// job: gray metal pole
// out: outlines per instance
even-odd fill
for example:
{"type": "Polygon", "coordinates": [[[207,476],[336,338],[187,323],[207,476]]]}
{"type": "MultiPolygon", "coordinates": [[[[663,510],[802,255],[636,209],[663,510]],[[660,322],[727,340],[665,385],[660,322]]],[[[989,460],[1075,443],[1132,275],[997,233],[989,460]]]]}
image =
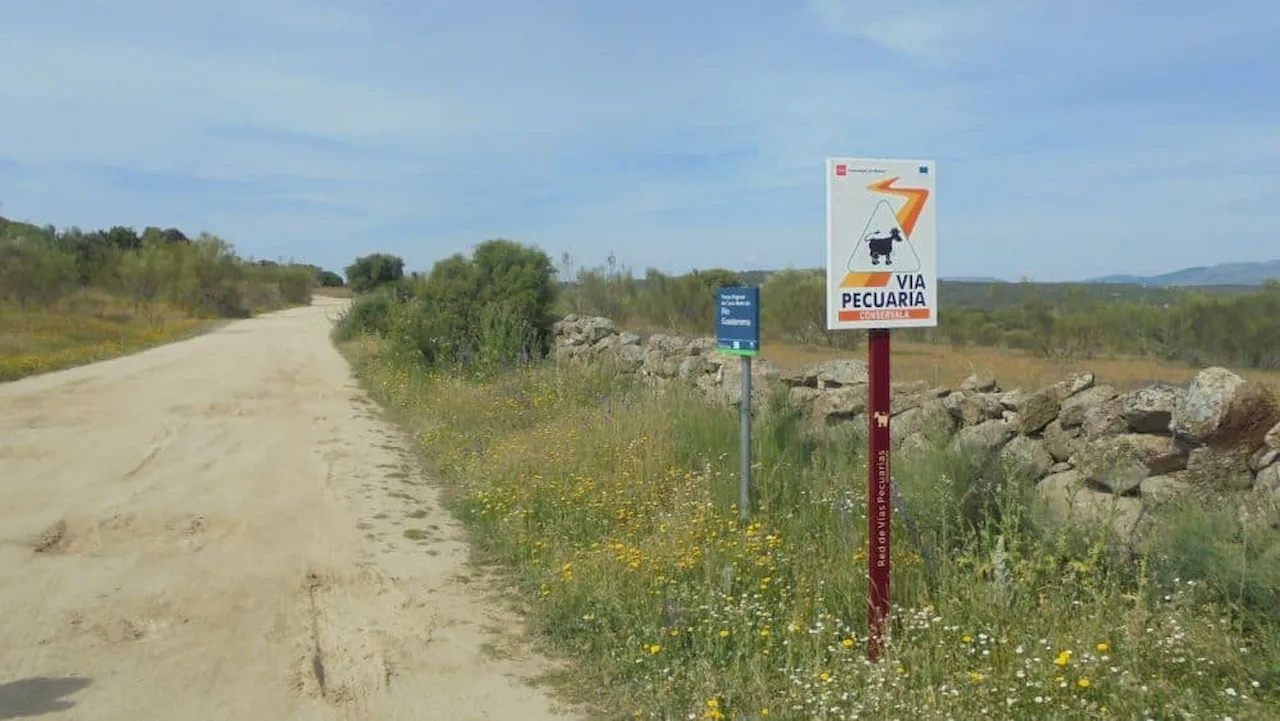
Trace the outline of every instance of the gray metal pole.
{"type": "Polygon", "coordinates": [[[741,427],[740,442],[740,457],[741,469],[739,497],[740,520],[745,523],[750,519],[751,436],[752,361],[750,356],[741,356],[742,376],[740,410],[741,427]]]}

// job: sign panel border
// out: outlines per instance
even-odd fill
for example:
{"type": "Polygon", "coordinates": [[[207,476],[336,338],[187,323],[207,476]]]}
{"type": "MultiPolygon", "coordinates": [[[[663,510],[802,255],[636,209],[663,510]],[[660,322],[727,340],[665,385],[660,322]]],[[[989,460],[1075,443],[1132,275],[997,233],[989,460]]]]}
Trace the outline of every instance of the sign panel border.
{"type": "Polygon", "coordinates": [[[937,327],[939,314],[937,261],[936,164],[934,160],[836,156],[826,158],[826,330],[856,330],[937,327]],[[886,305],[857,312],[862,319],[841,319],[841,307],[860,298],[886,305]],[[895,255],[910,270],[895,270],[891,264],[895,255]],[[851,202],[850,194],[864,197],[866,202],[851,202]],[[848,215],[858,214],[856,224],[848,215]],[[880,252],[886,260],[882,266],[880,252]]]}
{"type": "Polygon", "coordinates": [[[762,335],[760,325],[760,286],[735,286],[716,288],[716,336],[717,352],[730,355],[736,355],[746,357],[754,357],[759,356],[762,344],[762,335]],[[723,295],[727,293],[744,293],[751,298],[751,317],[755,348],[732,348],[732,342],[741,339],[722,338],[720,321],[723,295]]]}

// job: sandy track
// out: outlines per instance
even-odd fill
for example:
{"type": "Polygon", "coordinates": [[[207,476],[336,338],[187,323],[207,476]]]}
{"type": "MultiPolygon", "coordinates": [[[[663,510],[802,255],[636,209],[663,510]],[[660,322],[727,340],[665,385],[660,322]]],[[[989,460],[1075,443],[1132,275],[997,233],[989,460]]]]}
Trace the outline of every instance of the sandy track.
{"type": "Polygon", "coordinates": [[[339,719],[539,720],[561,718],[544,693],[520,681],[546,668],[545,662],[522,653],[511,632],[515,621],[482,591],[486,583],[469,568],[457,526],[406,463],[399,436],[380,419],[328,339],[329,321],[345,301],[317,297],[315,305],[237,322],[208,335],[121,359],[0,385],[0,718],[236,720],[339,719]],[[404,536],[409,528],[426,533],[419,541],[404,536]]]}

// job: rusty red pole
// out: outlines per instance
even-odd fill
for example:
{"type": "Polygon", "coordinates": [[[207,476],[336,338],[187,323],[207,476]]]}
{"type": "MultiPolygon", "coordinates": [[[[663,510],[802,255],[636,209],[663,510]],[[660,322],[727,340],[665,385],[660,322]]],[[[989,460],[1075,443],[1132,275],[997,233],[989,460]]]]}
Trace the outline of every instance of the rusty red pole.
{"type": "Polygon", "coordinates": [[[869,449],[868,526],[869,618],[868,659],[873,662],[877,661],[880,653],[884,626],[890,610],[891,548],[890,448],[891,374],[890,331],[886,329],[871,329],[868,340],[869,372],[869,449]]]}

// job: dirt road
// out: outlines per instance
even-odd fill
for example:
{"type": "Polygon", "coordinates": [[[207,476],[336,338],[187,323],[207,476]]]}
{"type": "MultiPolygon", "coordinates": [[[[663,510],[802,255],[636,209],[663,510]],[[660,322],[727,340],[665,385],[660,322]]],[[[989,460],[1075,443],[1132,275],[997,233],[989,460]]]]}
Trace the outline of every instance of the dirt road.
{"type": "Polygon", "coordinates": [[[367,719],[371,721],[500,719],[518,721],[560,718],[545,693],[521,681],[547,668],[545,662],[521,652],[513,636],[514,621],[489,595],[484,580],[469,568],[457,527],[406,461],[396,432],[380,419],[328,339],[330,321],[344,301],[317,297],[315,305],[237,322],[208,335],[113,361],[0,385],[0,718],[220,720],[367,719]]]}

